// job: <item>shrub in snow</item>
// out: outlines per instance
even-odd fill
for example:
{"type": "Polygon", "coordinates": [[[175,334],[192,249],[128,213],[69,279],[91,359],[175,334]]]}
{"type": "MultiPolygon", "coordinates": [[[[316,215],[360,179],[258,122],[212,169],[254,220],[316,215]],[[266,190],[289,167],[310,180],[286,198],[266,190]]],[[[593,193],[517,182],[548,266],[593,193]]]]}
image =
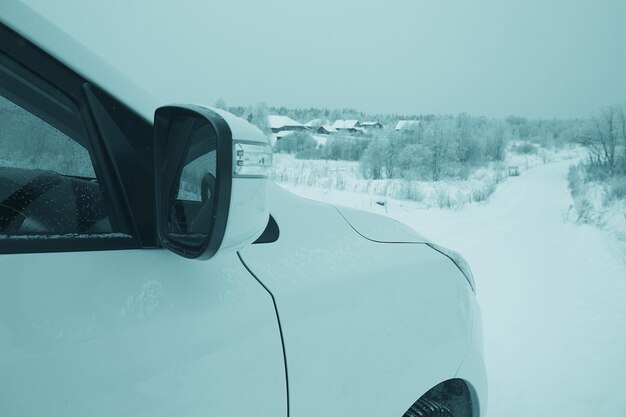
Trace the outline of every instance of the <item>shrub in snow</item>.
{"type": "Polygon", "coordinates": [[[440,208],[452,208],[453,206],[453,199],[451,198],[449,190],[445,188],[442,187],[437,189],[437,206],[440,208]]]}
{"type": "Polygon", "coordinates": [[[537,147],[534,145],[528,142],[524,142],[513,146],[512,149],[515,152],[521,154],[533,154],[537,153],[537,147]]]}
{"type": "Polygon", "coordinates": [[[487,200],[491,195],[495,191],[496,185],[495,183],[491,183],[483,186],[472,189],[471,198],[472,202],[482,202],[487,200]]]}
{"type": "Polygon", "coordinates": [[[573,201],[570,211],[569,216],[574,222],[594,225],[610,231],[619,238],[626,239],[626,175],[611,172],[606,164],[599,164],[588,161],[571,167],[567,175],[569,189],[573,201]]]}
{"type": "Polygon", "coordinates": [[[301,159],[345,160],[346,161],[357,161],[362,158],[363,153],[368,146],[370,142],[368,138],[361,138],[345,136],[330,137],[323,146],[309,147],[305,149],[295,152],[296,158],[301,159]]]}
{"type": "Polygon", "coordinates": [[[626,175],[618,175],[610,179],[609,179],[606,185],[607,189],[605,204],[609,204],[614,201],[621,200],[626,200],[626,175]]]}
{"type": "Polygon", "coordinates": [[[280,152],[289,153],[295,153],[317,148],[318,145],[314,138],[309,134],[305,132],[294,132],[294,133],[284,137],[276,142],[274,146],[274,151],[280,153],[280,152]]]}

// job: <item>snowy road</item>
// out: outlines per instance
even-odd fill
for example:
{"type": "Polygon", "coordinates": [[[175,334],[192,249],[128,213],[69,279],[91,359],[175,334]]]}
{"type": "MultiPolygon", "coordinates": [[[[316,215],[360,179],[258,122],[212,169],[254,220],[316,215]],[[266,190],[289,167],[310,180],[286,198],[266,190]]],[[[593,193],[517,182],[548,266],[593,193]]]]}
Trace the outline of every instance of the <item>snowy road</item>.
{"type": "Polygon", "coordinates": [[[626,244],[595,228],[568,223],[564,219],[571,202],[565,178],[570,160],[534,168],[503,183],[487,203],[467,207],[461,210],[419,210],[410,202],[390,201],[386,209],[371,204],[370,196],[301,188],[291,190],[304,196],[344,205],[384,212],[413,227],[438,243],[461,251],[472,266],[477,283],[478,296],[483,312],[486,357],[490,388],[489,417],[588,416],[626,416],[626,244]]]}

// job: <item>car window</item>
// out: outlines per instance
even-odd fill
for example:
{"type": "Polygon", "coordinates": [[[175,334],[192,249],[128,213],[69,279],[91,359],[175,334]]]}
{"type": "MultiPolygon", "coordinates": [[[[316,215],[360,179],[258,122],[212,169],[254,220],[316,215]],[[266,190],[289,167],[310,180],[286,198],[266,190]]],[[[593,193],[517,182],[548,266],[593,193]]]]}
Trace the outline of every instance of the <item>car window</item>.
{"type": "Polygon", "coordinates": [[[88,151],[75,140],[3,96],[0,96],[0,238],[17,238],[21,237],[42,238],[76,236],[89,236],[114,233],[88,151]]]}
{"type": "Polygon", "coordinates": [[[95,178],[93,167],[87,150],[72,139],[47,123],[0,95],[0,114],[1,120],[0,141],[2,145],[0,149],[0,161],[3,167],[9,167],[29,169],[51,170],[60,174],[95,178]]]}

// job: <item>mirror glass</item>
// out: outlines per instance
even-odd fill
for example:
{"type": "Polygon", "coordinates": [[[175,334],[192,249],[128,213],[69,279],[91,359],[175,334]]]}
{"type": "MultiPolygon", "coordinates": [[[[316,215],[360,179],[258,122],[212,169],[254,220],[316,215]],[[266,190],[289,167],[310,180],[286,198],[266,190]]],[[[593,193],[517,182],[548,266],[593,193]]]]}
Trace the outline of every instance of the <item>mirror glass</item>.
{"type": "Polygon", "coordinates": [[[190,245],[201,244],[210,235],[212,227],[215,207],[217,160],[217,138],[215,130],[205,118],[184,116],[176,118],[171,123],[167,141],[180,141],[187,144],[181,148],[185,154],[180,160],[182,164],[177,182],[178,186],[173,189],[168,217],[168,228],[167,233],[178,240],[183,240],[190,245]]]}

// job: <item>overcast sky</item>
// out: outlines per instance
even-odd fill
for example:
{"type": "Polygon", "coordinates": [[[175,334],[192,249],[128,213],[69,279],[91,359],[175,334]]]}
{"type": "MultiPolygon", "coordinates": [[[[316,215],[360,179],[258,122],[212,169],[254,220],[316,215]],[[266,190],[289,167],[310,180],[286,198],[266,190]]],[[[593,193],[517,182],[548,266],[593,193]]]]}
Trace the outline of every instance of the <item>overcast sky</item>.
{"type": "Polygon", "coordinates": [[[350,107],[373,113],[467,113],[499,117],[513,114],[534,117],[585,117],[603,105],[626,102],[626,0],[492,0],[450,1],[389,0],[381,1],[345,0],[289,1],[123,0],[54,2],[47,0],[24,0],[160,97],[211,104],[221,97],[229,104],[251,104],[265,100],[269,105],[293,107],[350,107]]]}

